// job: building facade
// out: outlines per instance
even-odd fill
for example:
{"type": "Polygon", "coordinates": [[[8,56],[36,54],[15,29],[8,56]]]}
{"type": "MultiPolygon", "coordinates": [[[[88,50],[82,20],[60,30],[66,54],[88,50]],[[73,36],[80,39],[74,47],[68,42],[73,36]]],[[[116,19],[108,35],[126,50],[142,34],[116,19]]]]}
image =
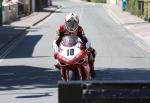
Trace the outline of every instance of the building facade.
{"type": "Polygon", "coordinates": [[[16,19],[17,17],[18,19],[18,4],[16,0],[11,0],[13,1],[7,0],[3,0],[2,4],[3,8],[3,18],[2,16],[3,23],[8,23],[16,19]]]}
{"type": "Polygon", "coordinates": [[[3,9],[1,9],[2,13],[3,16],[2,16],[1,20],[3,24],[7,23],[11,23],[10,22],[15,20],[21,17],[26,16],[30,14],[35,11],[39,11],[43,9],[45,7],[49,6],[49,5],[51,2],[51,0],[3,0],[3,3],[1,0],[2,6],[3,9]]]}
{"type": "Polygon", "coordinates": [[[16,20],[16,19],[21,17],[24,16],[28,15],[33,11],[35,10],[31,7],[35,7],[33,5],[35,4],[35,0],[3,0],[2,4],[3,8],[3,15],[2,20],[4,24],[6,23],[10,23],[12,21],[16,20]]]}

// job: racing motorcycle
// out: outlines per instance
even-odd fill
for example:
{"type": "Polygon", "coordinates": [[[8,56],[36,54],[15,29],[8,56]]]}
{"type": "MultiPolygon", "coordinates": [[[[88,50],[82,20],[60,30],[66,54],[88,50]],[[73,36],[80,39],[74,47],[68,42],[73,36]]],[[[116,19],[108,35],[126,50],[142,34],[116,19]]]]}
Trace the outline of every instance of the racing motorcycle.
{"type": "Polygon", "coordinates": [[[81,40],[76,36],[64,36],[60,44],[59,48],[59,52],[54,54],[57,61],[58,62],[56,67],[60,69],[61,79],[64,80],[68,81],[69,80],[90,80],[90,70],[88,62],[88,56],[86,50],[83,50],[83,48],[81,40]]]}

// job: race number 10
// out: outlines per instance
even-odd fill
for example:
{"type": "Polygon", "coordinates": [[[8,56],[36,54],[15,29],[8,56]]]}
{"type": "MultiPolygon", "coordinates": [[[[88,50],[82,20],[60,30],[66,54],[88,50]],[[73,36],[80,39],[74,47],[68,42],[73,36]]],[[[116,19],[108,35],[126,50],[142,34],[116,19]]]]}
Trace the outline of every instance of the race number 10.
{"type": "Polygon", "coordinates": [[[74,55],[74,49],[68,49],[67,52],[67,56],[71,56],[74,55]]]}

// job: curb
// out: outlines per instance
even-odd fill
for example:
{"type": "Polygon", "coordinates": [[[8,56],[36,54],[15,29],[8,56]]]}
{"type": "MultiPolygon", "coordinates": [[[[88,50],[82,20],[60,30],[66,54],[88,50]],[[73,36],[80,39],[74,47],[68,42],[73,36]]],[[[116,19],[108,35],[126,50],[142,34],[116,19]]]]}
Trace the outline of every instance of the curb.
{"type": "Polygon", "coordinates": [[[140,35],[140,33],[136,33],[134,31],[132,31],[132,29],[128,28],[128,25],[124,25],[124,22],[108,7],[108,5],[104,5],[103,7],[104,7],[104,9],[107,11],[111,18],[112,18],[117,24],[122,25],[124,28],[132,37],[135,38],[136,41],[142,44],[140,45],[140,48],[143,48],[144,50],[150,51],[150,50],[147,49],[146,47],[148,45],[146,42],[146,41],[144,41],[143,37],[140,35]],[[112,13],[110,14],[110,13],[112,13]],[[113,14],[111,15],[111,14],[113,14]]]}
{"type": "Polygon", "coordinates": [[[41,22],[50,16],[52,13],[49,13],[48,15],[40,20],[33,24],[32,25],[31,27],[28,28],[31,28],[33,26],[34,26],[41,22]]]}
{"type": "Polygon", "coordinates": [[[108,14],[113,20],[114,22],[120,25],[124,23],[123,22],[113,11],[109,8],[109,5],[105,4],[107,5],[103,5],[104,8],[108,14]]]}
{"type": "Polygon", "coordinates": [[[34,23],[30,26],[26,27],[29,29],[33,26],[37,25],[38,24],[43,21],[54,13],[57,11],[55,10],[62,8],[60,7],[57,8],[52,11],[54,12],[51,12],[46,16],[38,21],[34,23]]]}

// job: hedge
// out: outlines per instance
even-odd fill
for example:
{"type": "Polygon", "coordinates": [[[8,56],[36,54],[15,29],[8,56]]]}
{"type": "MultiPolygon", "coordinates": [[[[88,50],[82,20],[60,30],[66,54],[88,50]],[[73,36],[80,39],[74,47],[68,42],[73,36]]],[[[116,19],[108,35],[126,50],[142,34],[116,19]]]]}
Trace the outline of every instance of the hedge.
{"type": "Polygon", "coordinates": [[[141,17],[145,19],[146,20],[148,20],[148,0],[144,0],[142,4],[142,2],[139,2],[139,0],[126,0],[126,5],[127,3],[126,7],[126,11],[132,12],[130,13],[141,17]]]}

